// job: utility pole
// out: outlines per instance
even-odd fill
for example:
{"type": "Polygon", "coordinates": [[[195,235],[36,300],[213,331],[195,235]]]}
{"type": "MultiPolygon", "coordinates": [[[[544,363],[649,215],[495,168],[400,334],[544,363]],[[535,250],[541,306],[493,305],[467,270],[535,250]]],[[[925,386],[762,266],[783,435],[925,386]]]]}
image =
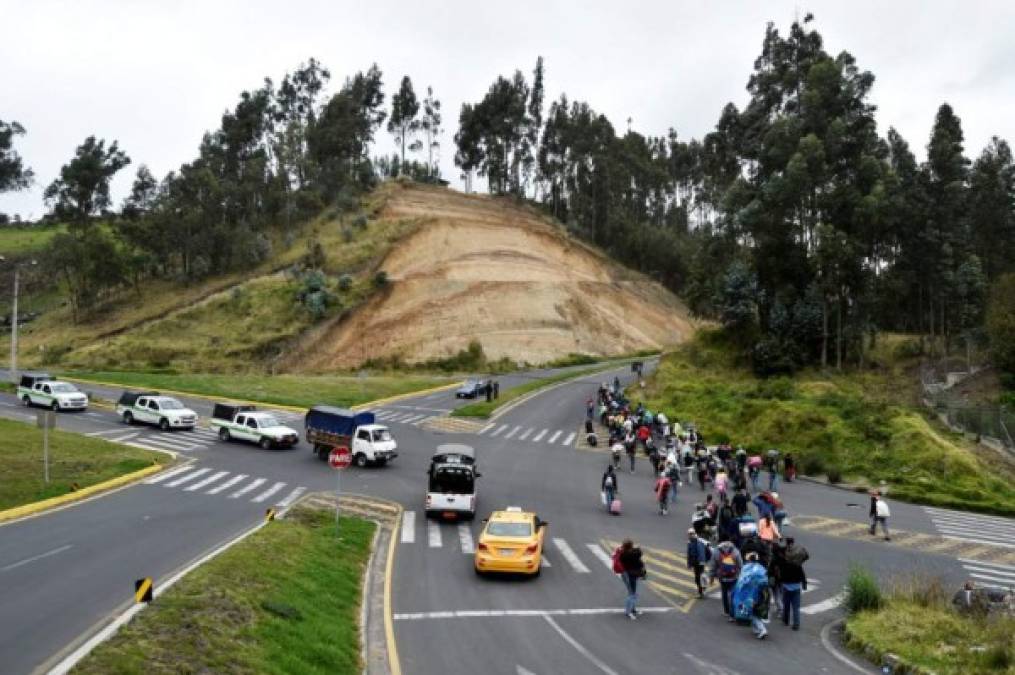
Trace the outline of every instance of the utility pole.
{"type": "Polygon", "coordinates": [[[17,341],[18,319],[19,270],[15,263],[14,268],[13,303],[12,302],[11,330],[10,377],[14,383],[18,383],[17,362],[17,341]]]}

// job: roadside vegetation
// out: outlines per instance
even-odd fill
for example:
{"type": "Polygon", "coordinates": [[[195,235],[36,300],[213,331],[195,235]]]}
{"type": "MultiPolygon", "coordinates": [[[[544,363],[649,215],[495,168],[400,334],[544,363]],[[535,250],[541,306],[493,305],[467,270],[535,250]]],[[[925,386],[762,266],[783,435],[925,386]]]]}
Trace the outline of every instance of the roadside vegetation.
{"type": "Polygon", "coordinates": [[[20,225],[9,224],[0,226],[0,255],[19,257],[27,257],[38,253],[45,249],[54,236],[63,230],[63,226],[53,225],[20,225]]]}
{"type": "Polygon", "coordinates": [[[498,398],[488,402],[484,400],[462,406],[454,410],[450,415],[460,417],[472,417],[485,418],[490,416],[499,408],[524,395],[560,382],[578,377],[602,369],[602,363],[598,366],[571,370],[546,377],[532,379],[522,384],[505,390],[501,390],[498,398]]]}
{"type": "Polygon", "coordinates": [[[265,403],[303,407],[319,404],[349,407],[388,397],[450,384],[457,380],[425,375],[410,375],[386,374],[361,377],[354,375],[331,375],[323,376],[238,374],[234,375],[88,371],[67,375],[74,378],[122,385],[126,388],[171,390],[227,399],[249,400],[265,403]]]}
{"type": "Polygon", "coordinates": [[[947,675],[994,675],[1015,672],[1015,617],[980,613],[960,614],[950,606],[950,594],[938,579],[914,579],[900,584],[883,595],[869,572],[853,569],[848,580],[847,595],[867,600],[854,607],[847,601],[850,611],[846,626],[847,643],[873,660],[879,660],[884,654],[895,654],[900,660],[899,672],[906,668],[947,675]]]}
{"type": "Polygon", "coordinates": [[[0,510],[11,508],[62,495],[74,491],[74,485],[83,488],[169,460],[166,455],[124,445],[116,444],[97,438],[55,430],[50,430],[49,445],[49,463],[50,483],[44,483],[43,452],[43,432],[32,423],[0,419],[0,476],[0,510]]]}
{"type": "Polygon", "coordinates": [[[272,523],[188,575],[76,666],[76,674],[213,672],[354,674],[362,671],[359,613],[362,580],[375,528],[372,522],[342,517],[337,537],[333,513],[298,506],[284,519],[272,523]]]}
{"type": "Polygon", "coordinates": [[[916,361],[906,338],[887,336],[864,370],[837,372],[803,371],[792,377],[758,378],[739,357],[724,332],[702,329],[694,340],[665,355],[642,395],[648,408],[674,414],[681,421],[694,421],[710,443],[729,440],[756,453],[774,447],[793,455],[802,474],[861,485],[886,484],[889,497],[922,503],[1010,515],[1015,513],[1015,472],[999,454],[981,455],[974,445],[929,419],[917,402],[916,361]]]}

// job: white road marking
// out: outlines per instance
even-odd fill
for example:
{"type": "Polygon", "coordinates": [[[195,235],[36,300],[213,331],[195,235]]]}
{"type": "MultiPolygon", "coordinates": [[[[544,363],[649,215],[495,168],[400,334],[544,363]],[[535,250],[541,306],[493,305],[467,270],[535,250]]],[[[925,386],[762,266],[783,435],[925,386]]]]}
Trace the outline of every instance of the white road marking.
{"type": "Polygon", "coordinates": [[[239,490],[228,496],[232,499],[237,499],[245,494],[254,490],[267,481],[263,478],[257,478],[250,483],[239,490]]]}
{"type": "Polygon", "coordinates": [[[212,495],[218,494],[226,490],[247,478],[249,476],[245,474],[239,474],[222,484],[210,490],[206,494],[212,495]]]}
{"type": "Polygon", "coordinates": [[[553,566],[552,565],[545,555],[541,555],[540,559],[540,563],[541,567],[547,568],[551,568],[553,566]]]}
{"type": "Polygon", "coordinates": [[[974,572],[978,572],[990,574],[1000,575],[1000,577],[1004,577],[1009,579],[1015,583],[1015,572],[1008,572],[995,569],[969,565],[963,565],[964,569],[974,572]]]}
{"type": "Polygon", "coordinates": [[[737,672],[726,668],[706,661],[684,651],[683,656],[686,658],[699,669],[699,671],[707,675],[739,675],[737,672]]]}
{"type": "Polygon", "coordinates": [[[564,539],[560,538],[554,538],[553,542],[564,558],[577,573],[589,573],[590,571],[582,562],[564,539]]]}
{"type": "Polygon", "coordinates": [[[557,633],[577,651],[606,675],[617,675],[616,671],[613,670],[575,639],[568,633],[562,629],[556,621],[550,615],[544,615],[544,618],[557,633]]]}
{"type": "Polygon", "coordinates": [[[5,572],[44,558],[56,555],[69,549],[74,545],[68,544],[38,555],[27,558],[0,568],[0,572],[5,572]]]}
{"type": "Polygon", "coordinates": [[[470,527],[467,523],[462,522],[458,524],[458,532],[461,550],[463,554],[474,554],[475,551],[473,539],[470,527]]]}
{"type": "Polygon", "coordinates": [[[93,412],[86,412],[85,415],[92,417],[103,417],[103,415],[99,413],[93,412]]]}
{"type": "Polygon", "coordinates": [[[559,429],[546,441],[549,443],[553,444],[556,440],[562,433],[559,429]]]}
{"type": "Polygon", "coordinates": [[[291,491],[286,497],[277,503],[277,506],[284,507],[288,507],[293,503],[306,491],[306,487],[300,486],[291,491]]]}
{"type": "Polygon", "coordinates": [[[516,435],[518,431],[520,431],[522,427],[520,426],[516,426],[503,438],[508,439],[509,439],[516,435]]]}
{"type": "Polygon", "coordinates": [[[959,558],[958,560],[965,563],[995,568],[1002,570],[1008,570],[1015,571],[1015,566],[1011,566],[999,563],[994,563],[984,562],[972,559],[959,558]]]}
{"type": "Polygon", "coordinates": [[[491,434],[491,438],[497,436],[509,427],[509,425],[508,424],[504,424],[496,430],[491,434]]]}
{"type": "Polygon", "coordinates": [[[426,416],[422,414],[418,414],[416,415],[411,415],[401,421],[404,423],[409,424],[417,421],[426,416]]]}
{"type": "Polygon", "coordinates": [[[139,432],[133,432],[135,433],[130,433],[126,435],[107,439],[111,442],[117,442],[117,443],[126,441],[139,435],[139,432]]]}
{"type": "Polygon", "coordinates": [[[207,473],[212,469],[209,468],[201,468],[171,482],[166,484],[166,487],[176,487],[182,484],[207,473]]]}
{"type": "Polygon", "coordinates": [[[841,605],[845,598],[845,593],[840,593],[823,601],[810,605],[801,608],[801,613],[809,615],[816,614],[831,610],[841,605]]]}
{"type": "Polygon", "coordinates": [[[250,501],[257,503],[261,503],[265,501],[270,497],[281,490],[286,486],[286,482],[276,482],[272,487],[260,494],[250,501]]]}
{"type": "Polygon", "coordinates": [[[214,482],[215,482],[228,475],[229,471],[219,471],[211,476],[185,488],[185,491],[196,491],[214,482]]]}
{"type": "Polygon", "coordinates": [[[394,414],[393,411],[386,410],[380,411],[375,413],[375,418],[381,420],[385,420],[394,414]]]}
{"type": "Polygon", "coordinates": [[[401,418],[406,414],[402,412],[397,412],[390,416],[385,419],[386,422],[397,422],[401,421],[401,418]]]}
{"type": "Polygon", "coordinates": [[[125,430],[121,426],[117,427],[98,431],[90,432],[83,435],[91,437],[111,433],[119,433],[125,430]]]}
{"type": "Polygon", "coordinates": [[[419,420],[414,423],[414,426],[419,426],[423,424],[424,424],[430,420],[435,418],[437,416],[423,416],[423,418],[419,420]]]}
{"type": "Polygon", "coordinates": [[[613,563],[611,557],[602,549],[600,545],[593,543],[587,543],[586,546],[593,554],[598,559],[610,570],[612,571],[613,567],[613,563]]]}
{"type": "Polygon", "coordinates": [[[431,548],[436,548],[442,546],[441,532],[439,524],[432,520],[427,520],[428,540],[428,546],[431,548]]]}
{"type": "Polygon", "coordinates": [[[533,428],[528,428],[518,439],[523,441],[527,439],[529,435],[530,435],[536,430],[533,428]]]}
{"type": "Polygon", "coordinates": [[[496,425],[493,423],[489,424],[478,431],[478,435],[481,435],[493,428],[496,425]]]}
{"type": "Polygon", "coordinates": [[[1015,543],[1011,543],[1011,544],[999,541],[951,535],[942,533],[942,536],[947,539],[969,542],[973,543],[984,544],[992,546],[1015,549],[1015,543]]]}
{"type": "Polygon", "coordinates": [[[566,437],[564,441],[562,441],[562,445],[569,446],[570,446],[576,435],[573,431],[566,437]]]}
{"type": "Polygon", "coordinates": [[[533,672],[521,666],[516,664],[516,675],[536,675],[533,672]]]}
{"type": "Polygon", "coordinates": [[[538,442],[544,437],[549,430],[548,429],[544,429],[531,440],[534,442],[538,442]]]}
{"type": "Polygon", "coordinates": [[[401,543],[410,544],[415,542],[415,519],[416,515],[415,511],[408,510],[403,512],[401,532],[401,543]]]}
{"type": "Polygon", "coordinates": [[[183,441],[150,436],[146,436],[132,440],[132,442],[144,444],[166,448],[174,450],[187,451],[199,446],[197,444],[186,441],[183,441]]]}
{"type": "MultiPolygon", "coordinates": [[[[466,618],[513,617],[576,616],[589,616],[621,614],[625,611],[622,607],[612,607],[608,608],[590,608],[535,610],[474,610],[440,611],[409,613],[397,613],[393,615],[393,620],[406,621],[437,619],[466,618]]],[[[645,614],[661,614],[676,611],[671,607],[645,607],[638,610],[645,614]]]]}
{"type": "Polygon", "coordinates": [[[144,481],[145,484],[153,484],[158,483],[191,470],[193,467],[188,465],[188,466],[179,467],[151,478],[144,481]]]}

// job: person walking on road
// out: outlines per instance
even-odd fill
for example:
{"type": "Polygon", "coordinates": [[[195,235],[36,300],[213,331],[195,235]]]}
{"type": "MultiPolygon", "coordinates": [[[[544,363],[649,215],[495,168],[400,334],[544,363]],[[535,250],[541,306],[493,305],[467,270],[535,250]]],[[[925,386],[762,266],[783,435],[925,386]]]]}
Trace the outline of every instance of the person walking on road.
{"type": "Polygon", "coordinates": [[[743,561],[739,552],[733,543],[728,540],[723,540],[718,545],[713,553],[709,584],[714,584],[717,578],[719,580],[722,598],[723,611],[730,622],[736,621],[733,614],[733,591],[743,565],[743,561]]]}
{"type": "Polygon", "coordinates": [[[688,539],[686,557],[686,561],[687,567],[693,571],[699,598],[704,596],[704,586],[702,580],[702,574],[706,565],[711,558],[711,550],[704,540],[699,538],[694,528],[688,529],[688,539]]]}
{"type": "Polygon", "coordinates": [[[615,472],[612,464],[610,464],[603,475],[601,483],[601,490],[604,496],[603,502],[608,513],[611,511],[611,506],[615,498],[619,491],[618,478],[615,472]]]}
{"type": "Polygon", "coordinates": [[[732,499],[732,503],[735,516],[739,518],[747,514],[749,500],[745,488],[739,488],[732,499]]]}
{"type": "Polygon", "coordinates": [[[632,620],[636,619],[641,613],[637,608],[638,597],[637,592],[638,581],[646,576],[645,566],[643,562],[641,549],[635,546],[631,539],[625,539],[621,545],[614,551],[613,560],[613,570],[620,575],[627,591],[627,597],[625,603],[625,616],[632,620]]]}
{"type": "Polygon", "coordinates": [[[761,564],[757,553],[752,552],[745,555],[745,564],[734,588],[734,616],[739,620],[750,620],[753,632],[758,639],[764,639],[767,635],[765,621],[768,615],[770,596],[766,568],[761,564]]]}
{"type": "Polygon", "coordinates": [[[758,523],[758,534],[761,539],[769,544],[777,542],[782,537],[770,514],[763,515],[758,523]]]}
{"type": "Polygon", "coordinates": [[[636,444],[633,434],[628,434],[626,437],[624,442],[625,450],[630,462],[630,473],[635,474],[636,444]]]}
{"type": "Polygon", "coordinates": [[[887,523],[890,516],[890,509],[878,490],[871,492],[871,523],[869,531],[871,536],[876,536],[877,525],[880,524],[882,528],[885,541],[890,541],[890,536],[887,523]]]}
{"type": "Polygon", "coordinates": [[[654,491],[658,507],[659,515],[667,515],[669,503],[669,494],[672,488],[670,480],[665,471],[661,471],[654,485],[654,491]]]}
{"type": "Polygon", "coordinates": [[[795,546],[794,538],[790,537],[786,539],[786,549],[779,562],[780,568],[779,576],[782,587],[782,618],[784,625],[789,625],[792,620],[792,630],[799,630],[800,624],[800,605],[802,592],[807,590],[807,579],[802,565],[810,558],[805,548],[795,546]]]}
{"type": "Polygon", "coordinates": [[[676,502],[678,491],[678,487],[682,484],[680,478],[680,470],[675,457],[673,461],[668,461],[666,467],[666,474],[669,479],[671,484],[670,489],[670,505],[676,502]]]}

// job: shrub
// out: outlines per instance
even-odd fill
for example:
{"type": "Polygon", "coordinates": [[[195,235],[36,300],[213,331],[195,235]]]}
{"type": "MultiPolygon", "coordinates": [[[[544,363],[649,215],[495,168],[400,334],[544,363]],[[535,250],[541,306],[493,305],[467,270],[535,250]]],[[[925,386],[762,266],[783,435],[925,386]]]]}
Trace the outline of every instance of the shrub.
{"type": "Polygon", "coordinates": [[[343,274],[339,277],[338,284],[338,289],[344,292],[347,291],[351,288],[353,281],[353,277],[349,274],[343,274]]]}
{"type": "Polygon", "coordinates": [[[845,607],[849,613],[856,613],[862,611],[880,609],[884,603],[881,591],[876,578],[867,568],[857,565],[852,565],[849,570],[846,587],[845,607]]]}
{"type": "Polygon", "coordinates": [[[368,217],[363,213],[359,213],[352,221],[353,226],[359,229],[365,229],[368,223],[368,217]]]}
{"type": "Polygon", "coordinates": [[[343,226],[341,232],[343,242],[348,243],[352,242],[354,238],[354,234],[351,228],[347,226],[343,226]]]}
{"type": "Polygon", "coordinates": [[[833,484],[837,484],[841,482],[842,478],[842,472],[840,468],[836,466],[831,466],[826,469],[826,475],[829,483],[833,484]]]}
{"type": "Polygon", "coordinates": [[[825,463],[822,456],[815,454],[813,455],[806,455],[801,461],[800,466],[802,473],[806,475],[815,476],[824,473],[826,469],[825,463]]]}
{"type": "Polygon", "coordinates": [[[378,288],[382,288],[388,285],[389,281],[386,271],[382,270],[378,270],[375,274],[373,278],[373,282],[374,286],[378,288]]]}

